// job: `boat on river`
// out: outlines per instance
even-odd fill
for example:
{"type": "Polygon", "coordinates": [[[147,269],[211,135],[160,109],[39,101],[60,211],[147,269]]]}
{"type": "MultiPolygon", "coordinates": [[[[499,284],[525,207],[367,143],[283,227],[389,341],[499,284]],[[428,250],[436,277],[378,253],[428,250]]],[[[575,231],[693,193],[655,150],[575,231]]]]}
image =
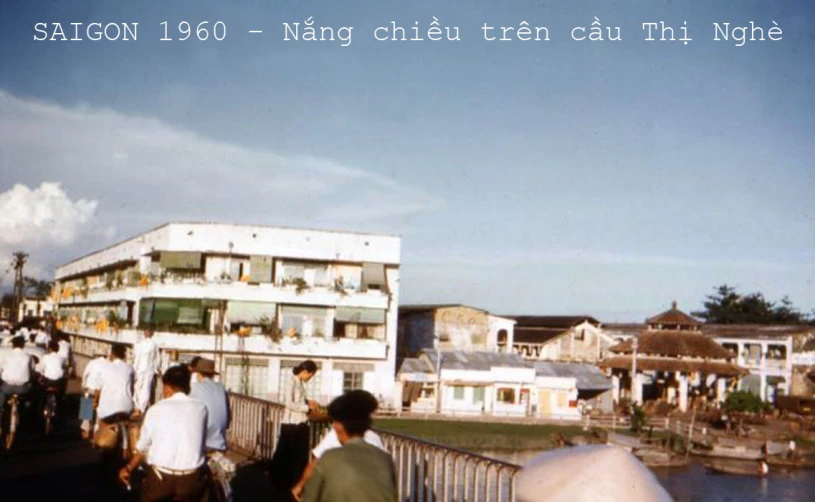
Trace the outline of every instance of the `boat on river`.
{"type": "Polygon", "coordinates": [[[633,454],[648,467],[657,468],[684,467],[689,464],[689,459],[686,455],[682,455],[667,451],[649,448],[635,451],[633,454]]]}
{"type": "Polygon", "coordinates": [[[741,475],[764,477],[769,473],[769,465],[764,461],[757,462],[749,461],[742,461],[727,459],[712,459],[704,463],[707,468],[715,472],[724,474],[741,475]]]}
{"type": "Polygon", "coordinates": [[[742,445],[737,445],[733,446],[727,445],[714,444],[711,448],[702,448],[692,447],[690,453],[698,456],[718,458],[742,460],[763,460],[765,456],[761,449],[742,445]]]}
{"type": "Polygon", "coordinates": [[[815,469],[815,460],[798,457],[789,458],[780,456],[768,456],[766,460],[769,465],[775,467],[786,470],[795,469],[815,469]]]}

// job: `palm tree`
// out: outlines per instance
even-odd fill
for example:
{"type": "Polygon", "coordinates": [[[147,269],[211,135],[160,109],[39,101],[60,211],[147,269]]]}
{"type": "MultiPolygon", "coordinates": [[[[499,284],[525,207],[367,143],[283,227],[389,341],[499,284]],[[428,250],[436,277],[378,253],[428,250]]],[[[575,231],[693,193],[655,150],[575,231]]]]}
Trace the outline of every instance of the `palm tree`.
{"type": "Polygon", "coordinates": [[[54,283],[46,280],[40,280],[30,277],[26,277],[23,279],[24,287],[24,295],[31,295],[35,297],[37,301],[36,316],[39,316],[41,308],[40,302],[46,300],[50,294],[54,283]]]}

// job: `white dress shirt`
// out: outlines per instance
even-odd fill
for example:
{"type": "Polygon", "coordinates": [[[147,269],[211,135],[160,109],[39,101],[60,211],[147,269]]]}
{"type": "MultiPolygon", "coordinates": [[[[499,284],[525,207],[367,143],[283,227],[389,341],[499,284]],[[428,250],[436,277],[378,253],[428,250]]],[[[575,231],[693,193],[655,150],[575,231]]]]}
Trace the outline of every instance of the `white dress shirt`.
{"type": "Polygon", "coordinates": [[[108,359],[102,356],[103,357],[98,357],[88,362],[85,367],[82,379],[82,387],[85,389],[95,390],[100,388],[99,376],[101,371],[108,359]]]}
{"type": "Polygon", "coordinates": [[[63,364],[63,360],[58,353],[50,352],[42,357],[36,369],[41,375],[50,380],[59,380],[63,378],[65,374],[63,364]]]}
{"type": "Polygon", "coordinates": [[[61,340],[58,342],[59,346],[58,355],[66,362],[70,360],[71,352],[71,347],[70,343],[66,340],[61,340]]]}
{"type": "Polygon", "coordinates": [[[133,346],[133,364],[134,370],[138,375],[153,374],[157,374],[159,367],[159,352],[157,344],[150,338],[145,338],[133,346]]]}
{"type": "Polygon", "coordinates": [[[205,404],[182,393],[178,392],[169,398],[160,401],[147,410],[141,429],[137,449],[146,456],[148,465],[176,471],[187,471],[196,469],[205,463],[205,443],[207,419],[207,410],[205,404]]]}
{"type": "Polygon", "coordinates": [[[133,368],[119,358],[111,362],[107,362],[100,366],[98,377],[100,396],[96,415],[102,419],[118,413],[131,413],[133,409],[133,368]]]}
{"type": "Polygon", "coordinates": [[[30,355],[21,349],[15,347],[10,353],[6,353],[0,360],[0,380],[5,383],[11,385],[23,385],[29,382],[31,378],[31,372],[33,365],[33,361],[30,355]]]}
{"type": "Polygon", "coordinates": [[[50,337],[46,331],[44,330],[40,330],[37,334],[35,341],[36,344],[39,345],[47,346],[50,341],[50,337]]]}
{"type": "MultiPolygon", "coordinates": [[[[327,451],[333,449],[342,447],[336,432],[333,427],[332,427],[323,439],[312,451],[314,456],[319,459],[327,451]]],[[[365,433],[363,438],[365,442],[387,452],[379,436],[374,432],[368,429],[365,433]]]]}

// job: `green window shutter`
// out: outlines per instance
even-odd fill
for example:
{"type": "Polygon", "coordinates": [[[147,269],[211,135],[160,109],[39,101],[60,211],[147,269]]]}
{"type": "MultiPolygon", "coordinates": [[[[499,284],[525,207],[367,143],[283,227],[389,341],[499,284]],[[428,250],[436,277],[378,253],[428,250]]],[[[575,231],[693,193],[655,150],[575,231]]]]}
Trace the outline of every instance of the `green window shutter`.
{"type": "Polygon", "coordinates": [[[384,264],[380,263],[362,263],[362,282],[361,287],[362,291],[366,291],[369,289],[376,289],[384,291],[387,291],[387,285],[384,264]]]}
{"type": "Polygon", "coordinates": [[[198,252],[188,252],[162,251],[160,255],[160,267],[167,269],[175,269],[198,270],[202,269],[202,253],[198,252]]]}
{"type": "Polygon", "coordinates": [[[201,300],[178,300],[178,306],[179,304],[177,324],[200,325],[203,323],[203,304],[201,300]]]}
{"type": "Polygon", "coordinates": [[[268,256],[252,256],[250,259],[250,281],[260,283],[270,283],[272,280],[273,258],[268,256]]]}
{"type": "Polygon", "coordinates": [[[261,318],[265,317],[272,319],[276,317],[277,307],[276,303],[243,301],[229,301],[228,308],[227,317],[231,323],[258,324],[261,318]]]}
{"type": "Polygon", "coordinates": [[[337,307],[335,315],[335,320],[338,322],[343,322],[361,324],[385,324],[386,311],[379,309],[360,308],[348,307],[337,307]]]}
{"type": "Polygon", "coordinates": [[[176,300],[168,299],[156,299],[155,304],[152,321],[154,323],[174,323],[178,321],[179,309],[179,305],[176,300]]]}
{"type": "Polygon", "coordinates": [[[154,299],[141,299],[139,306],[139,324],[147,324],[152,322],[153,315],[154,311],[155,301],[154,299]]]}

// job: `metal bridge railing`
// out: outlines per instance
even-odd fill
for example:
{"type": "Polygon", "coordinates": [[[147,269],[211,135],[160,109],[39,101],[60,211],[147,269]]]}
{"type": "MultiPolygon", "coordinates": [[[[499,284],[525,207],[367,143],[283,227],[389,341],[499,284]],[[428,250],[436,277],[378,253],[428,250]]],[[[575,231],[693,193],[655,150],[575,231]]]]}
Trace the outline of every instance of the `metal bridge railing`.
{"type": "MultiPolygon", "coordinates": [[[[521,468],[513,464],[423,440],[380,430],[376,430],[395,463],[400,501],[409,502],[429,501],[438,502],[456,501],[477,502],[515,502],[515,478],[521,468]]],[[[280,404],[237,394],[230,393],[229,398],[233,418],[227,437],[230,448],[258,460],[270,460],[275,449],[284,407],[280,404]]],[[[312,423],[311,437],[312,445],[317,445],[328,429],[328,422],[312,423]]]]}

